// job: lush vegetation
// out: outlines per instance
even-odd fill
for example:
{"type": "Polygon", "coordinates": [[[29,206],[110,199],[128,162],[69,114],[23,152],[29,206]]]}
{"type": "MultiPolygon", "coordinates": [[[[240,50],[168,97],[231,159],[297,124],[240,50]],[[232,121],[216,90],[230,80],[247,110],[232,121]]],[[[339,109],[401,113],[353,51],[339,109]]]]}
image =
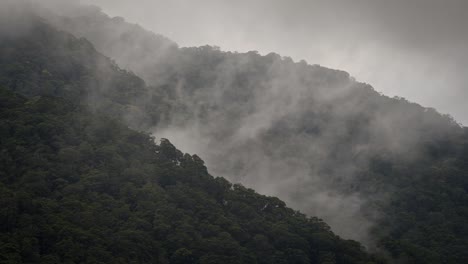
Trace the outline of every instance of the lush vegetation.
{"type": "MultiPolygon", "coordinates": [[[[217,173],[248,182],[259,188],[272,182],[280,188],[273,191],[310,215],[324,215],[322,193],[333,193],[347,206],[346,199],[358,196],[363,202],[357,213],[371,219],[371,245],[397,263],[464,263],[468,261],[468,132],[448,117],[400,98],[390,98],[380,95],[368,85],[356,82],[347,73],[291,60],[274,54],[262,56],[254,52],[240,54],[223,52],[213,47],[179,48],[169,41],[118,19],[111,19],[94,9],[77,17],[53,17],[53,23],[89,40],[58,31],[36,16],[29,21],[32,26],[20,34],[0,34],[0,86],[7,87],[1,91],[0,213],[1,229],[0,261],[8,263],[133,263],[354,263],[379,262],[366,254],[358,243],[339,239],[318,218],[309,218],[288,208],[279,199],[258,195],[252,190],[210,176],[200,157],[181,153],[165,139],[157,146],[150,136],[130,130],[127,126],[147,131],[151,128],[195,131],[191,140],[207,143],[202,149],[217,173]],[[93,45],[145,79],[151,86],[96,51],[93,45]]],[[[340,221],[354,228],[365,224],[352,217],[340,221]]],[[[339,211],[326,220],[340,218],[339,211]]]]}
{"type": "Polygon", "coordinates": [[[379,157],[373,160],[369,168],[362,172],[360,180],[357,184],[363,183],[366,189],[374,188],[382,193],[386,189],[392,189],[392,195],[383,206],[381,215],[373,232],[373,236],[379,238],[379,246],[389,251],[393,257],[405,263],[464,263],[468,258],[468,229],[466,224],[468,217],[468,175],[467,171],[468,149],[468,131],[466,128],[464,133],[455,141],[448,141],[432,142],[426,146],[425,159],[420,159],[416,162],[393,162],[379,157]],[[378,176],[381,182],[375,185],[368,184],[378,176]]]}
{"type": "Polygon", "coordinates": [[[459,126],[449,117],[400,98],[388,98],[376,92],[368,85],[356,82],[346,73],[300,62],[296,63],[275,54],[263,56],[253,52],[239,54],[221,51],[215,47],[179,48],[165,39],[126,23],[121,19],[111,19],[96,9],[86,11],[83,15],[52,19],[57,26],[89,39],[98,49],[141,76],[152,85],[155,94],[161,95],[173,105],[168,118],[170,125],[182,130],[194,122],[199,141],[210,142],[209,149],[204,151],[217,173],[248,181],[259,188],[271,181],[284,182],[285,172],[293,181],[297,170],[300,175],[296,185],[287,185],[288,190],[274,191],[308,213],[322,215],[322,211],[312,210],[315,194],[323,189],[338,193],[345,199],[357,195],[365,201],[359,213],[372,218],[375,224],[370,228],[374,246],[387,251],[393,260],[406,263],[463,263],[468,261],[468,234],[466,224],[468,220],[467,129],[459,126]],[[266,159],[279,167],[267,167],[269,175],[261,179],[251,179],[265,170],[260,164],[266,159]],[[263,125],[250,137],[238,136],[244,127],[255,127],[259,122],[263,125]],[[308,174],[313,179],[309,185],[302,177],[308,174]],[[141,61],[142,52],[152,59],[141,61]],[[129,47],[144,46],[144,50],[129,47]],[[213,151],[211,146],[216,146],[220,151],[213,151]],[[321,183],[317,189],[317,174],[321,183]],[[299,93],[299,98],[290,97],[299,93]]]}
{"type": "MultiPolygon", "coordinates": [[[[0,32],[0,85],[28,97],[38,96],[53,96],[65,98],[87,105],[96,112],[104,112],[109,115],[125,120],[127,124],[137,127],[157,122],[160,114],[166,111],[159,111],[158,107],[164,107],[157,97],[150,98],[144,81],[132,73],[121,69],[111,60],[97,52],[89,41],[83,38],[78,39],[70,34],[58,31],[45,23],[43,19],[34,16],[29,14],[18,15],[18,20],[25,19],[24,23],[30,25],[25,29],[12,35],[4,32],[0,32]],[[145,107],[151,101],[152,108],[145,107]]],[[[11,27],[17,26],[22,21],[16,21],[11,27]]]]}
{"type": "Polygon", "coordinates": [[[131,130],[110,118],[93,114],[73,102],[43,96],[26,99],[3,88],[0,92],[1,152],[0,177],[0,262],[5,263],[372,263],[373,259],[366,254],[357,242],[341,240],[330,231],[328,226],[317,218],[309,218],[287,207],[279,199],[260,195],[240,185],[233,185],[223,179],[210,177],[202,160],[196,155],[181,154],[168,140],[162,140],[160,145],[156,145],[150,136],[131,130]]]}

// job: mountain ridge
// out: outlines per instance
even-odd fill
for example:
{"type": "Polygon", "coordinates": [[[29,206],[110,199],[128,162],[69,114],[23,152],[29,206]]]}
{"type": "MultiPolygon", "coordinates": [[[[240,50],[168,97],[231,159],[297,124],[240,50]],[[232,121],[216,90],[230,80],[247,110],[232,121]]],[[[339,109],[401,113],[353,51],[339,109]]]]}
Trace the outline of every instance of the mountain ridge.
{"type": "MultiPolygon", "coordinates": [[[[221,52],[215,48],[206,46],[197,48],[172,48],[156,62],[141,65],[150,86],[145,86],[144,81],[131,74],[118,74],[119,70],[112,70],[112,62],[104,58],[103,63],[91,60],[89,75],[92,82],[75,79],[72,86],[85,91],[90,88],[100,91],[94,100],[85,100],[86,104],[91,103],[97,111],[116,117],[132,127],[147,131],[154,131],[156,136],[169,137],[181,142],[184,147],[193,145],[195,152],[208,161],[208,167],[216,169],[215,174],[243,181],[264,193],[279,194],[295,207],[305,209],[309,215],[326,215],[334,230],[347,226],[353,234],[366,234],[377,240],[371,242],[388,251],[394,258],[412,263],[456,263],[464,259],[462,249],[466,243],[466,234],[463,227],[466,193],[465,166],[463,162],[466,145],[466,131],[450,118],[442,116],[435,111],[404,100],[380,96],[372,87],[354,81],[347,73],[291,61],[273,53],[262,57],[254,52],[239,54],[221,52]],[[431,234],[432,240],[424,241],[425,234],[431,234]]],[[[29,84],[41,83],[40,89],[49,88],[36,77],[47,73],[41,69],[25,70],[20,67],[13,70],[22,73],[16,80],[29,84]]],[[[54,64],[60,60],[51,60],[46,49],[42,64],[55,70],[48,73],[61,75],[76,72],[63,67],[53,68],[54,64]]],[[[104,31],[111,35],[115,32],[105,22],[103,29],[97,24],[91,28],[82,25],[77,28],[104,31]]],[[[118,34],[113,39],[120,39],[122,19],[109,19],[118,34]]],[[[11,71],[2,66],[0,76],[9,82],[12,78],[11,71]]],[[[2,65],[11,65],[21,56],[15,55],[2,65]]],[[[95,34],[94,38],[87,36],[94,45],[102,34],[95,34]]],[[[57,96],[58,89],[46,90],[46,94],[57,96]]],[[[26,90],[38,92],[34,85],[26,85],[26,90]]],[[[115,46],[128,45],[128,38],[115,46]]],[[[122,54],[121,60],[126,60],[128,54],[122,54]]],[[[20,60],[23,67],[29,60],[20,60]]],[[[72,61],[84,63],[75,57],[72,61]]],[[[1,58],[9,58],[3,52],[1,58]]]]}

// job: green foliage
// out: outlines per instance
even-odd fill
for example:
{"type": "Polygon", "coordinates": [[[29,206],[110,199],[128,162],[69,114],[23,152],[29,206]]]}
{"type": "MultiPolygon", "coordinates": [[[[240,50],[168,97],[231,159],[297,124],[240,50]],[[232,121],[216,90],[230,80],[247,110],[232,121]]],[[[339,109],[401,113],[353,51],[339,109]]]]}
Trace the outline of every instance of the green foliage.
{"type": "Polygon", "coordinates": [[[379,262],[351,242],[338,239],[320,219],[306,217],[288,208],[276,198],[262,196],[240,185],[233,185],[223,179],[210,177],[200,157],[180,153],[167,139],[156,146],[150,136],[131,130],[113,119],[91,113],[83,107],[72,102],[44,96],[27,99],[1,88],[0,93],[0,121],[2,125],[0,177],[0,262],[5,263],[322,263],[324,253],[333,256],[337,263],[379,262]]]}
{"type": "MultiPolygon", "coordinates": [[[[34,26],[27,34],[14,38],[2,38],[0,42],[0,85],[9,88],[0,91],[0,263],[374,263],[380,261],[365,253],[358,242],[340,240],[322,220],[305,216],[288,208],[277,198],[262,196],[249,189],[209,175],[199,156],[181,153],[166,139],[156,146],[150,136],[130,130],[125,125],[142,129],[176,120],[183,124],[188,120],[197,119],[221,142],[232,134],[241,119],[256,109],[255,95],[264,95],[272,72],[288,77],[292,71],[298,78],[280,83],[281,90],[294,81],[301,80],[296,85],[308,88],[301,98],[302,111],[291,112],[255,139],[281,159],[311,157],[304,144],[286,145],[300,136],[312,140],[332,131],[323,124],[339,124],[339,133],[330,138],[335,141],[321,167],[331,171],[343,162],[360,158],[351,150],[360,145],[368,147],[371,160],[362,165],[352,183],[344,181],[337,172],[330,180],[340,192],[357,192],[372,202],[367,205],[381,214],[373,234],[380,250],[385,250],[394,261],[405,263],[465,263],[468,259],[468,194],[468,133],[449,118],[400,98],[391,99],[380,95],[369,86],[353,82],[352,89],[339,91],[342,98],[323,102],[316,99],[328,95],[328,87],[341,87],[351,79],[347,73],[290,61],[275,54],[264,56],[251,52],[243,54],[225,53],[211,47],[177,49],[172,44],[165,61],[156,68],[164,73],[142,71],[157,87],[146,87],[143,81],[132,73],[120,69],[109,59],[99,54],[88,41],[55,30],[41,21],[34,21],[34,26]],[[412,134],[408,138],[417,138],[417,149],[423,149],[423,155],[413,159],[411,150],[400,157],[382,147],[388,138],[380,133],[369,134],[370,126],[382,119],[412,134]],[[206,103],[204,99],[218,83],[220,71],[228,74],[227,88],[217,104],[206,103]],[[217,124],[220,130],[214,130],[211,121],[218,116],[229,117],[217,124]],[[180,99],[175,88],[182,83],[184,96],[180,99]],[[389,195],[390,199],[382,201],[379,194],[389,195]],[[325,87],[316,92],[309,87],[325,87]],[[197,104],[184,102],[189,97],[197,104]]],[[[116,50],[139,44],[140,35],[134,30],[115,39],[116,50]]],[[[115,19],[109,25],[121,25],[122,21],[115,19]]]]}
{"type": "Polygon", "coordinates": [[[374,172],[381,173],[389,176],[382,178],[382,188],[394,188],[393,194],[389,201],[384,204],[385,215],[381,219],[374,235],[380,238],[380,246],[388,250],[395,259],[405,260],[409,263],[464,263],[468,258],[467,252],[468,244],[468,231],[466,224],[468,217],[468,182],[466,162],[467,158],[468,130],[465,128],[465,133],[452,141],[433,142],[434,145],[440,144],[445,150],[434,151],[435,146],[431,146],[428,150],[435,158],[410,163],[388,164],[384,167],[374,168],[374,172]]]}
{"type": "Polygon", "coordinates": [[[28,18],[24,23],[30,25],[29,29],[18,36],[13,37],[5,36],[0,31],[0,85],[28,97],[41,96],[53,96],[65,98],[90,106],[93,111],[106,113],[115,117],[127,117],[127,121],[131,120],[131,125],[135,127],[156,122],[160,119],[157,106],[150,109],[140,106],[150,102],[161,107],[167,107],[155,97],[151,97],[143,80],[132,73],[121,69],[110,59],[98,53],[91,44],[84,38],[78,39],[70,34],[58,31],[45,23],[39,17],[28,18]]]}

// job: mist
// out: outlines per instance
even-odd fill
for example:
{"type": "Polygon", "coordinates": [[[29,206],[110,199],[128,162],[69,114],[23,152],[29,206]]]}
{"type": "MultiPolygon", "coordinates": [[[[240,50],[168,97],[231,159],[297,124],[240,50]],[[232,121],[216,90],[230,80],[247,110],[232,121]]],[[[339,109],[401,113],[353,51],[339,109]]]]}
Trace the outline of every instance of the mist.
{"type": "Polygon", "coordinates": [[[121,0],[114,1],[97,0],[82,2],[100,5],[106,13],[124,17],[128,20],[168,37],[182,46],[198,46],[207,44],[218,46],[223,50],[245,52],[256,49],[262,54],[273,52],[299,60],[305,59],[309,63],[345,70],[360,81],[372,84],[376,90],[390,96],[400,96],[423,105],[433,107],[444,113],[454,116],[457,121],[464,124],[468,124],[468,107],[465,103],[468,93],[467,83],[468,69],[468,51],[466,45],[468,38],[467,19],[468,2],[461,0],[438,1],[434,0],[425,1],[421,0],[374,1],[370,0],[347,1],[343,0],[323,1],[318,0],[308,1],[299,0],[293,1],[214,1],[210,0],[194,1],[154,1],[144,0],[136,2],[121,0]]]}
{"type": "MultiPolygon", "coordinates": [[[[144,80],[155,96],[159,96],[171,106],[157,122],[145,124],[144,129],[158,138],[167,138],[183,151],[199,155],[204,159],[211,174],[244,184],[263,194],[278,196],[295,209],[324,219],[336,233],[346,238],[355,239],[371,247],[374,243],[371,230],[380,216],[376,207],[387,202],[393,190],[374,185],[372,191],[359,185],[363,177],[379,173],[368,169],[380,156],[406,164],[425,158],[420,146],[428,140],[443,138],[460,128],[454,121],[432,109],[402,99],[382,96],[379,92],[407,97],[412,93],[421,97],[414,100],[448,112],[456,116],[454,110],[444,110],[443,104],[455,108],[466,107],[437,93],[453,96],[463,84],[462,50],[457,53],[450,48],[463,40],[462,29],[455,30],[448,37],[460,33],[458,40],[433,42],[434,46],[419,44],[432,41],[432,34],[413,35],[419,28],[394,33],[401,25],[392,26],[393,15],[381,16],[381,6],[372,4],[363,9],[361,5],[334,1],[330,4],[298,2],[292,5],[281,2],[255,2],[246,9],[247,3],[237,4],[215,1],[194,4],[177,1],[168,3],[142,1],[137,5],[116,1],[95,1],[112,15],[121,15],[169,38],[152,33],[121,18],[108,17],[97,9],[56,5],[50,6],[59,16],[46,12],[40,13],[57,27],[89,40],[98,51],[116,61],[119,66],[134,72],[144,80]],[[178,48],[205,43],[219,45],[221,49],[213,47],[178,48]],[[440,92],[439,87],[454,87],[440,92]],[[260,50],[256,52],[241,53],[250,50],[260,50]],[[316,64],[339,69],[334,70],[316,64]]],[[[124,119],[134,123],[130,112],[124,119]]]]}

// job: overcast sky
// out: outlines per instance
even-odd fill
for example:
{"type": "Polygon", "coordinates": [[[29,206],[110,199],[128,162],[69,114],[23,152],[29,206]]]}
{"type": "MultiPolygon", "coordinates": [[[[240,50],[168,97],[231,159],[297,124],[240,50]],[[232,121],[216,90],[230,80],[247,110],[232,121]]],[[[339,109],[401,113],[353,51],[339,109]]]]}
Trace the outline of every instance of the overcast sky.
{"type": "Polygon", "coordinates": [[[150,30],[167,36],[182,46],[216,45],[227,51],[242,51],[256,50],[263,54],[274,52],[299,60],[304,59],[311,64],[318,64],[347,71],[359,81],[370,83],[376,90],[391,96],[400,96],[451,115],[459,122],[468,125],[468,39],[468,0],[272,0],[87,0],[81,1],[101,6],[105,12],[113,16],[121,16],[150,30]]]}

